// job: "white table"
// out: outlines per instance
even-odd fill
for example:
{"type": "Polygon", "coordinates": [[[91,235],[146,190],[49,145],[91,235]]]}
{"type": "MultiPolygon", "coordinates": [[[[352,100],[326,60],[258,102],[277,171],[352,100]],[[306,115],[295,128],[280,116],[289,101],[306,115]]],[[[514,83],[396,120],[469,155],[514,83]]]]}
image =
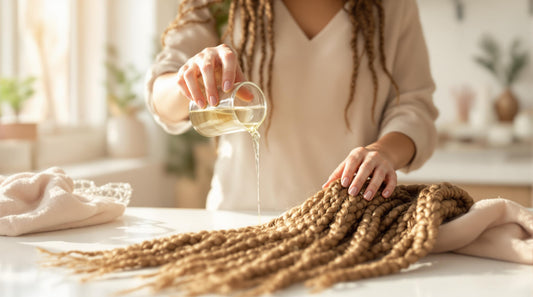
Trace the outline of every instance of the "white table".
{"type": "MultiPolygon", "coordinates": [[[[38,262],[43,257],[35,250],[35,246],[57,251],[64,251],[72,249],[91,250],[112,248],[139,242],[144,240],[180,232],[239,227],[258,223],[258,215],[232,212],[210,212],[201,210],[153,208],[128,208],[124,216],[113,222],[97,226],[36,234],[18,237],[0,237],[0,297],[29,296],[47,297],[110,296],[120,290],[133,287],[143,283],[139,278],[123,277],[80,283],[78,277],[63,269],[39,267],[38,262]]],[[[533,266],[524,265],[452,254],[439,254],[426,257],[407,270],[399,274],[342,284],[312,296],[395,296],[448,297],[452,296],[517,297],[533,297],[533,266]]],[[[302,296],[311,295],[303,285],[296,285],[274,295],[277,296],[302,296]]],[[[145,290],[136,292],[125,296],[154,296],[150,291],[145,290]]],[[[177,296],[175,294],[164,293],[155,296],[177,296]]],[[[265,223],[272,216],[263,216],[262,219],[265,223]]]]}

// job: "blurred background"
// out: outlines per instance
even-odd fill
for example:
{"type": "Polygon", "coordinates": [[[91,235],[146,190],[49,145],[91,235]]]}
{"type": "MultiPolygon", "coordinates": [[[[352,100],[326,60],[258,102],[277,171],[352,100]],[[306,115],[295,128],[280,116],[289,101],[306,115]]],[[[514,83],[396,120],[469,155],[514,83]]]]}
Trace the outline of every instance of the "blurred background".
{"type": "MultiPolygon", "coordinates": [[[[177,136],[166,135],[152,120],[144,108],[144,76],[160,47],[160,35],[177,11],[178,0],[0,0],[0,174],[38,170],[60,165],[71,177],[90,179],[99,184],[110,182],[130,182],[134,189],[131,206],[176,207],[204,207],[215,155],[214,143],[191,132],[177,136]]],[[[447,181],[461,185],[477,199],[502,196],[532,207],[533,197],[533,0],[417,0],[430,55],[432,71],[437,87],[434,99],[441,113],[437,122],[440,136],[439,146],[431,160],[420,170],[407,174],[399,173],[399,183],[427,183],[447,181]]]]}

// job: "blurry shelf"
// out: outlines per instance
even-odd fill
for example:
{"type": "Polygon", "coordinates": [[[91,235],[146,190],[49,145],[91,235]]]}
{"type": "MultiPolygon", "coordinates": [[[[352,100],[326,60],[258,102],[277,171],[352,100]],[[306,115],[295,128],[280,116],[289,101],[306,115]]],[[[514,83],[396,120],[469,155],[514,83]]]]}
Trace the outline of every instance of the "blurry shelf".
{"type": "Polygon", "coordinates": [[[423,183],[448,182],[466,184],[489,185],[522,186],[533,187],[533,168],[532,143],[522,143],[507,147],[486,147],[473,144],[471,145],[464,145],[451,143],[439,148],[435,152],[431,159],[420,169],[407,174],[398,171],[398,179],[400,183],[423,182],[423,183]]]}
{"type": "Polygon", "coordinates": [[[127,158],[123,159],[113,158],[103,158],[86,162],[62,166],[61,167],[67,174],[73,178],[78,179],[94,178],[101,176],[118,174],[124,172],[130,172],[134,170],[146,170],[152,167],[157,167],[161,165],[161,163],[147,158],[127,158]]]}
{"type": "Polygon", "coordinates": [[[133,193],[130,202],[130,206],[155,207],[170,207],[174,206],[174,188],[175,180],[170,176],[166,174],[165,166],[164,162],[147,158],[132,158],[128,159],[106,158],[64,166],[60,166],[68,175],[74,179],[87,179],[93,181],[97,185],[102,185],[112,182],[127,182],[133,187],[133,193]]]}

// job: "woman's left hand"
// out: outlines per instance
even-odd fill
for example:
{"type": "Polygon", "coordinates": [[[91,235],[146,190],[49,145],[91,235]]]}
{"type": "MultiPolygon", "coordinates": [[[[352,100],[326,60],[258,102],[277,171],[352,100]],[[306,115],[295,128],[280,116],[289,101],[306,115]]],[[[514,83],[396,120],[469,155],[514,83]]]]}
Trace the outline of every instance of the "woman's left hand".
{"type": "Polygon", "coordinates": [[[361,189],[369,177],[370,181],[363,195],[364,199],[371,200],[384,182],[385,186],[382,192],[382,197],[389,198],[397,184],[397,177],[392,160],[382,151],[378,149],[374,149],[370,147],[359,147],[351,151],[347,157],[334,171],[323,186],[323,188],[328,187],[331,182],[340,178],[343,187],[348,187],[348,194],[355,196],[361,189]]]}

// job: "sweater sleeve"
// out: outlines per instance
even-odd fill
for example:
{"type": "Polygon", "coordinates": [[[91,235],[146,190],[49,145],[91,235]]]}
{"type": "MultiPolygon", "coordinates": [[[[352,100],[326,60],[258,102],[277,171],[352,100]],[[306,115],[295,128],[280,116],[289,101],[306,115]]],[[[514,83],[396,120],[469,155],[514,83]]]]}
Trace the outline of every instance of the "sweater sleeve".
{"type": "Polygon", "coordinates": [[[148,111],[153,115],[154,119],[167,133],[174,134],[180,134],[186,132],[191,126],[190,121],[172,122],[164,121],[157,113],[153,101],[153,89],[154,83],[158,76],[167,73],[177,72],[179,69],[188,59],[207,47],[215,46],[219,43],[219,39],[215,29],[212,17],[207,9],[205,9],[190,14],[189,19],[194,20],[198,20],[211,19],[206,23],[192,23],[185,25],[177,30],[169,31],[164,40],[165,44],[161,52],[157,55],[154,63],[150,68],[146,76],[145,85],[145,101],[148,111]]]}
{"type": "Polygon", "coordinates": [[[391,91],[382,117],[380,137],[391,132],[401,132],[411,138],[415,145],[416,150],[413,158],[409,164],[400,170],[406,172],[419,168],[430,158],[436,146],[437,136],[435,121],[438,115],[438,111],[433,103],[433,94],[435,87],[430,70],[428,53],[422,29],[417,5],[415,0],[404,0],[403,9],[393,12],[404,21],[401,25],[392,67],[392,75],[399,88],[399,100],[397,100],[395,90],[391,91]]]}

